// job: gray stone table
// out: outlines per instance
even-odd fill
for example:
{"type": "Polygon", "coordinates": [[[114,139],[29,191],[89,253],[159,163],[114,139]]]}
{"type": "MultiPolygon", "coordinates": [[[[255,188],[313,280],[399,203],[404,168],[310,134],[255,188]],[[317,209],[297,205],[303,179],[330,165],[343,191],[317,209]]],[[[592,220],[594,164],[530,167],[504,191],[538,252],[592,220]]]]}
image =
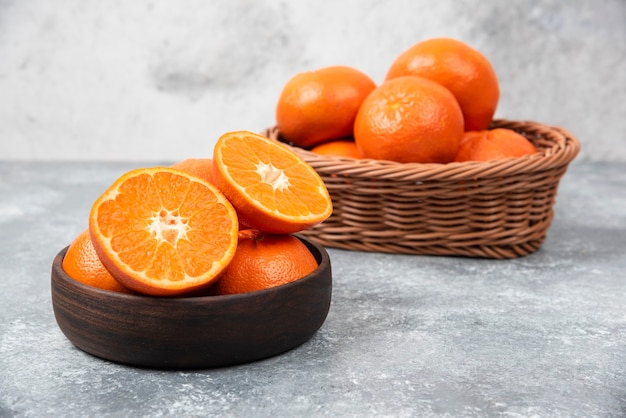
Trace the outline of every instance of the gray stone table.
{"type": "Polygon", "coordinates": [[[334,273],[333,301],[326,323],[309,342],[283,355],[237,367],[191,371],[155,371],[118,365],[92,357],[73,347],[56,325],[50,302],[50,269],[53,257],[84,228],[91,203],[123,171],[145,164],[0,162],[0,417],[55,417],[330,416],[463,416],[549,417],[572,416],[626,416],[626,163],[595,163],[574,161],[560,185],[553,223],[543,247],[536,253],[512,261],[363,253],[329,249],[334,273]]]}

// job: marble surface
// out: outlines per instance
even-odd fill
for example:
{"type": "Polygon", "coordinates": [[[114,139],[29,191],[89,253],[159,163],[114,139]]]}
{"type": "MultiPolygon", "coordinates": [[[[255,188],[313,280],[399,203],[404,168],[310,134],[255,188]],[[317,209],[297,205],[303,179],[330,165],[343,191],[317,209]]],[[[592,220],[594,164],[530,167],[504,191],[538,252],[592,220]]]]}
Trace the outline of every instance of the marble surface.
{"type": "Polygon", "coordinates": [[[574,161],[562,181],[557,198],[555,218],[542,249],[531,255],[511,261],[364,253],[329,249],[334,273],[333,302],[326,322],[311,340],[288,353],[262,361],[226,368],[188,371],[156,371],[123,366],[97,359],[74,348],[57,327],[50,302],[50,269],[53,257],[84,228],[91,203],[119,174],[146,163],[44,163],[0,161],[0,307],[0,417],[103,417],[282,416],[505,417],[616,417],[626,415],[626,192],[626,164],[574,161]]]}
{"type": "Polygon", "coordinates": [[[282,0],[180,0],[143,0],[103,2],[79,0],[0,0],[0,159],[41,160],[155,160],[210,156],[213,144],[225,131],[245,129],[259,131],[274,124],[274,108],[282,87],[295,73],[334,64],[352,65],[381,83],[393,59],[412,44],[429,37],[448,36],[461,39],[484,53],[493,64],[501,84],[501,97],[496,117],[519,120],[530,120],[569,128],[582,142],[581,160],[626,161],[626,147],[615,146],[626,134],[626,4],[623,0],[519,0],[481,2],[452,0],[302,0],[290,2],[282,0]]]}

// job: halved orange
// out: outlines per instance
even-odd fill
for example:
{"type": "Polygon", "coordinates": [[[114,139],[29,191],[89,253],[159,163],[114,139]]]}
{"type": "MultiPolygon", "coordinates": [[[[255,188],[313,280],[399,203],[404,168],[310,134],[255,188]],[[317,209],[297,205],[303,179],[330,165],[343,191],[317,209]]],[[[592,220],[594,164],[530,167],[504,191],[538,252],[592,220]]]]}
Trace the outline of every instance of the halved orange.
{"type": "Polygon", "coordinates": [[[224,133],[216,142],[213,155],[213,182],[226,196],[236,209],[241,224],[246,227],[276,234],[294,233],[309,228],[327,219],[332,214],[332,202],[325,185],[318,173],[306,162],[285,146],[255,133],[246,131],[224,133]]]}
{"type": "Polygon", "coordinates": [[[236,212],[224,195],[213,185],[197,177],[172,168],[157,167],[132,170],[121,176],[93,204],[89,219],[89,230],[94,247],[101,261],[114,278],[128,288],[141,293],[160,296],[175,295],[193,291],[210,285],[226,267],[234,255],[237,246],[238,224],[236,212]]]}

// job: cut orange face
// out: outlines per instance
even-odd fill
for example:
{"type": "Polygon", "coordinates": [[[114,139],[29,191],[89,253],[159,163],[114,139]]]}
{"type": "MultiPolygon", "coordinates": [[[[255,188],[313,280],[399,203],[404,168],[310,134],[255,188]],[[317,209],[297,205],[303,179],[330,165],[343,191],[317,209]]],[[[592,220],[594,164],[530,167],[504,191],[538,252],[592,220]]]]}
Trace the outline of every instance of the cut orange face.
{"type": "Polygon", "coordinates": [[[237,244],[238,224],[236,212],[224,195],[213,185],[197,177],[172,168],[157,167],[132,170],[119,178],[93,204],[89,219],[89,230],[94,247],[103,264],[115,279],[130,289],[145,294],[160,296],[176,295],[200,289],[212,283],[228,264],[234,255],[237,244]]]}
{"type": "Polygon", "coordinates": [[[287,147],[253,132],[241,131],[227,133],[220,137],[215,146],[213,156],[213,182],[226,196],[237,210],[239,221],[243,226],[275,234],[293,233],[306,229],[327,219],[332,214],[332,203],[324,182],[314,169],[287,147]]]}

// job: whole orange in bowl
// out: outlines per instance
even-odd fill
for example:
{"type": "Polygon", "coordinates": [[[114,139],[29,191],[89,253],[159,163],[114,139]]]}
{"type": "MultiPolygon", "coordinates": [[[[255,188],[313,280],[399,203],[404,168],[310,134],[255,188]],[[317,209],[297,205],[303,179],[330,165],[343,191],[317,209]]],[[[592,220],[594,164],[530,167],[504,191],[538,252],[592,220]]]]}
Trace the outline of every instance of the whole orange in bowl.
{"type": "Polygon", "coordinates": [[[470,131],[465,133],[459,147],[459,150],[455,159],[456,162],[472,161],[486,161],[531,155],[537,153],[537,148],[524,136],[512,130],[503,128],[479,131],[470,131]]]}
{"type": "Polygon", "coordinates": [[[359,107],[364,99],[376,86],[374,82],[369,76],[354,68],[347,66],[331,66],[311,71],[299,73],[287,81],[280,94],[276,109],[276,123],[282,137],[286,140],[300,147],[309,148],[327,140],[335,139],[352,136],[353,123],[359,107]]]}
{"type": "Polygon", "coordinates": [[[215,293],[219,295],[243,293],[267,289],[292,282],[306,276],[317,269],[318,263],[309,249],[295,236],[288,234],[272,235],[249,229],[240,231],[238,247],[234,257],[225,271],[214,286],[215,293]]]}
{"type": "Polygon", "coordinates": [[[63,270],[72,278],[82,283],[102,289],[117,292],[132,293],[129,289],[119,283],[109,272],[104,266],[100,260],[93,246],[90,236],[89,230],[85,228],[72,242],[68,248],[62,263],[63,270]]]}
{"type": "Polygon", "coordinates": [[[449,163],[455,158],[464,130],[462,113],[458,103],[451,92],[439,84],[426,78],[414,76],[404,76],[385,81],[372,92],[363,102],[356,117],[354,128],[354,140],[363,157],[400,162],[439,163],[449,163]]]}
{"type": "Polygon", "coordinates": [[[391,65],[386,76],[386,80],[408,75],[417,75],[436,81],[450,90],[458,101],[463,112],[466,131],[487,129],[496,111],[500,93],[498,80],[495,72],[490,62],[482,53],[463,42],[450,38],[433,38],[415,44],[398,56],[391,65]]]}

